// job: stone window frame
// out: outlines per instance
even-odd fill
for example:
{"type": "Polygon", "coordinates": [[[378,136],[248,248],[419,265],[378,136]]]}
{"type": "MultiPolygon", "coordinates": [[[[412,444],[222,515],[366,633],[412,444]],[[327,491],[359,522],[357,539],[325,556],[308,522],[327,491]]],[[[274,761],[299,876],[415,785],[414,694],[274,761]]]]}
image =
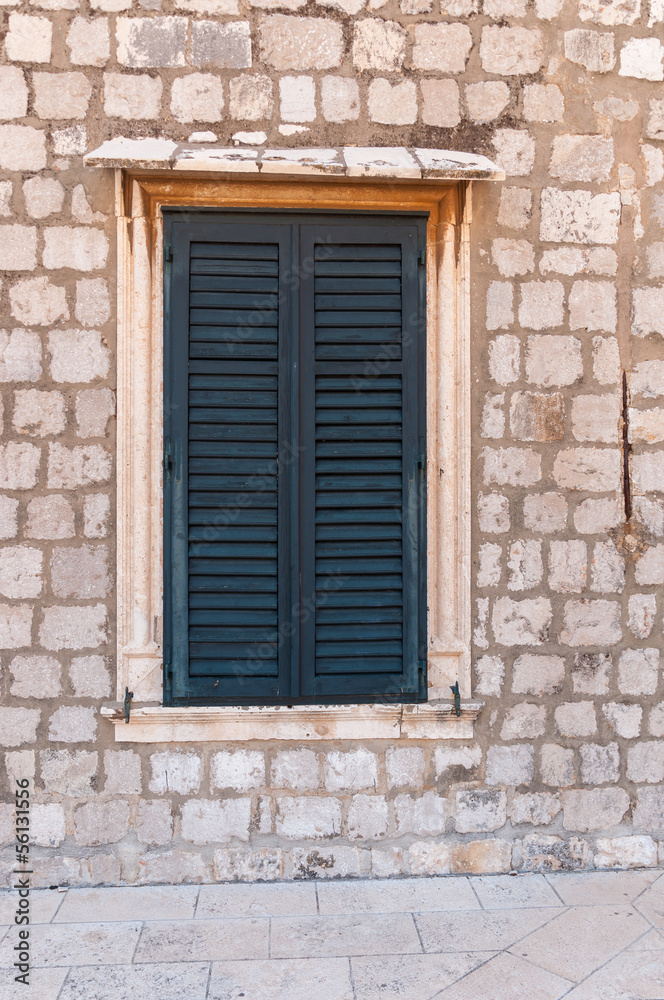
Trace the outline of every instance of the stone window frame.
{"type": "Polygon", "coordinates": [[[471,699],[470,392],[470,270],[471,180],[403,180],[372,178],[249,177],[230,173],[215,176],[132,169],[116,168],[118,377],[117,536],[117,703],[102,707],[102,715],[114,724],[116,742],[140,742],[351,739],[469,739],[482,704],[471,699]],[[427,211],[427,492],[428,702],[419,704],[243,707],[221,706],[164,707],[162,703],[162,503],[163,227],[161,207],[194,208],[373,211],[427,211]],[[121,707],[127,690],[134,692],[128,725],[121,707]],[[449,689],[459,682],[461,713],[457,717],[449,689]]]}

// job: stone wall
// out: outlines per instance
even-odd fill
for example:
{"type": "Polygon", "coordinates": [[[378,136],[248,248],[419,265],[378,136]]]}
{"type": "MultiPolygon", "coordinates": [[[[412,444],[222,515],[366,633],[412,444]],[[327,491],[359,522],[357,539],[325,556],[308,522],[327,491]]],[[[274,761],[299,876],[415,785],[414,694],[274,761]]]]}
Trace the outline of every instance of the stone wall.
{"type": "Polygon", "coordinates": [[[0,841],[13,841],[13,778],[34,775],[33,830],[39,883],[166,881],[656,865],[664,836],[664,693],[660,672],[664,574],[664,270],[663,0],[483,0],[389,0],[90,0],[0,0],[0,212],[2,440],[0,446],[0,595],[2,792],[0,841]],[[115,135],[187,137],[211,130],[221,144],[430,146],[486,153],[505,167],[505,184],[474,184],[472,336],[474,405],[474,693],[487,703],[476,725],[476,742],[347,745],[141,746],[120,749],[98,709],[114,692],[114,235],[112,174],[83,167],[82,154],[115,135]],[[623,479],[625,449],[631,450],[629,478],[623,479]]]}

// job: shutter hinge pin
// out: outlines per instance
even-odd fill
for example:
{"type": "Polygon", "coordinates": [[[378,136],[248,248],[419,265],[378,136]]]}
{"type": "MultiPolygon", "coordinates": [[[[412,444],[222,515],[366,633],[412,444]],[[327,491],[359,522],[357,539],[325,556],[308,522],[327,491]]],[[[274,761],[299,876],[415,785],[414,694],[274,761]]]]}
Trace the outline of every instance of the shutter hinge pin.
{"type": "Polygon", "coordinates": [[[421,452],[417,454],[417,463],[419,468],[424,469],[426,468],[426,452],[421,452]]]}
{"type": "Polygon", "coordinates": [[[171,245],[164,245],[164,261],[168,262],[172,261],[173,257],[173,249],[171,245]]]}
{"type": "Polygon", "coordinates": [[[426,248],[419,251],[418,257],[418,261],[420,266],[426,266],[426,248]]]}
{"type": "Polygon", "coordinates": [[[129,723],[130,719],[131,702],[135,693],[129,691],[128,687],[125,688],[124,705],[125,723],[129,723]]]}
{"type": "Polygon", "coordinates": [[[456,681],[454,685],[449,687],[452,692],[454,700],[455,713],[458,718],[461,714],[461,703],[459,687],[458,681],[456,681]]]}

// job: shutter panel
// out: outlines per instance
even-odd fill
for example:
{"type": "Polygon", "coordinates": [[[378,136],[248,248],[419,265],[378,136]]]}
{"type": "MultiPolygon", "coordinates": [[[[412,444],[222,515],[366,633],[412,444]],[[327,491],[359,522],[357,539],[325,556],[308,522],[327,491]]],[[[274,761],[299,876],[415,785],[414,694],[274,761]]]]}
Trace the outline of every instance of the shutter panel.
{"type": "Polygon", "coordinates": [[[307,694],[333,698],[417,695],[420,689],[418,669],[423,637],[420,581],[423,568],[420,556],[423,475],[418,468],[419,439],[423,425],[423,386],[417,380],[423,375],[417,264],[418,234],[416,227],[327,227],[310,228],[303,238],[303,258],[313,257],[313,285],[303,299],[303,332],[314,391],[303,390],[303,426],[312,428],[306,445],[314,457],[303,472],[303,508],[313,510],[309,528],[312,557],[304,575],[315,606],[315,615],[305,629],[303,662],[312,659],[316,667],[305,688],[307,694]]]}
{"type": "Polygon", "coordinates": [[[171,512],[178,523],[174,545],[187,575],[173,595],[178,628],[187,634],[187,642],[176,642],[173,697],[189,701],[275,697],[280,693],[279,606],[288,560],[279,558],[289,534],[279,530],[278,485],[279,438],[284,436],[284,414],[280,412],[280,355],[284,347],[284,324],[279,305],[280,253],[284,248],[284,228],[260,227],[249,235],[244,227],[216,225],[182,226],[173,225],[175,275],[172,330],[177,347],[169,374],[177,386],[172,420],[177,444],[174,476],[179,492],[171,512]]]}

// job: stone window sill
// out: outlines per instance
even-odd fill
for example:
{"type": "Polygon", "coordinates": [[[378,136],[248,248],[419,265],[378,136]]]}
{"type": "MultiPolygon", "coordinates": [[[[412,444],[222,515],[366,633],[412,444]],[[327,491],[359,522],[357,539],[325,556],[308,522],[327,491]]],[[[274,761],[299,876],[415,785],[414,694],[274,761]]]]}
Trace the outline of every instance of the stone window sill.
{"type": "Polygon", "coordinates": [[[244,742],[256,740],[321,741],[329,740],[412,739],[420,740],[473,739],[474,722],[483,706],[482,701],[468,701],[461,704],[461,715],[457,717],[452,703],[440,701],[422,704],[402,705],[371,704],[332,706],[300,705],[296,706],[230,707],[196,707],[174,708],[158,706],[141,707],[131,711],[129,724],[125,722],[123,710],[118,705],[108,705],[101,708],[101,715],[114,725],[116,742],[150,743],[171,742],[244,742]]]}

